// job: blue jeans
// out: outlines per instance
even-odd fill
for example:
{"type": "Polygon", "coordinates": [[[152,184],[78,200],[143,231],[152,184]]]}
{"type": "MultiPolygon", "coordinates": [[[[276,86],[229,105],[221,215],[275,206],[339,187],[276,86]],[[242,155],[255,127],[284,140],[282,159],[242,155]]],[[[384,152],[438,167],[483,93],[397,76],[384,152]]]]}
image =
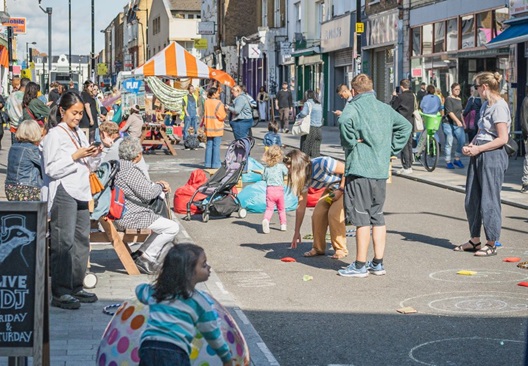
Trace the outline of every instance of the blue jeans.
{"type": "Polygon", "coordinates": [[[177,365],[186,366],[190,366],[190,359],[188,354],[181,348],[171,343],[160,341],[147,340],[142,342],[139,351],[140,361],[139,366],[172,366],[177,365]]]}
{"type": "Polygon", "coordinates": [[[197,117],[196,115],[194,116],[186,116],[184,119],[183,138],[184,141],[188,135],[188,131],[189,127],[192,127],[194,130],[194,134],[196,134],[198,133],[197,128],[197,117]]]}
{"type": "Polygon", "coordinates": [[[243,138],[248,137],[250,136],[250,132],[249,132],[251,128],[253,123],[253,119],[243,119],[239,120],[234,120],[230,122],[230,125],[233,131],[234,137],[235,139],[239,139],[243,138]]]}
{"type": "Polygon", "coordinates": [[[462,148],[465,143],[465,132],[463,127],[461,127],[447,123],[442,123],[442,128],[445,135],[445,159],[446,163],[451,163],[451,153],[453,142],[453,135],[457,141],[457,147],[455,151],[455,159],[459,159],[462,154],[462,148]]]}
{"type": "Polygon", "coordinates": [[[205,152],[205,169],[211,168],[215,169],[220,168],[221,164],[220,155],[220,147],[222,140],[222,136],[216,137],[208,137],[207,140],[205,152]]]}

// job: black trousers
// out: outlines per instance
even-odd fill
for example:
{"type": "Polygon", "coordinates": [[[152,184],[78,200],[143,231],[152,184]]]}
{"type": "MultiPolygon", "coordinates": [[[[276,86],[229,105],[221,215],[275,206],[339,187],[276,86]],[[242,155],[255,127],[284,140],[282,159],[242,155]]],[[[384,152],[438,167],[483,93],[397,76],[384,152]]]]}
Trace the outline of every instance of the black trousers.
{"type": "Polygon", "coordinates": [[[73,294],[83,289],[83,282],[89,258],[90,238],[89,240],[90,228],[90,215],[88,206],[88,202],[78,201],[70,196],[60,184],[56,193],[51,211],[51,215],[50,228],[51,232],[50,253],[50,270],[52,285],[52,292],[53,296],[59,297],[66,294],[73,294]]]}
{"type": "Polygon", "coordinates": [[[404,169],[408,169],[412,167],[413,157],[412,146],[413,136],[412,132],[407,143],[404,147],[401,152],[401,159],[402,165],[404,169]]]}

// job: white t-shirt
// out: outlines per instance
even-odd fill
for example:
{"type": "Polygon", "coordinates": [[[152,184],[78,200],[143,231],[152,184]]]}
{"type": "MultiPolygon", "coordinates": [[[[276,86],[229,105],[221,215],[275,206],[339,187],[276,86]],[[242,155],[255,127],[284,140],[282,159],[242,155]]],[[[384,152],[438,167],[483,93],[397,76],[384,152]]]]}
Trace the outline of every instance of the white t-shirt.
{"type": "Polygon", "coordinates": [[[504,99],[501,99],[492,105],[489,105],[487,101],[483,103],[480,112],[480,119],[478,123],[478,127],[477,140],[487,141],[491,141],[497,137],[498,133],[495,124],[498,123],[507,123],[508,132],[511,124],[511,114],[508,105],[504,99]]]}

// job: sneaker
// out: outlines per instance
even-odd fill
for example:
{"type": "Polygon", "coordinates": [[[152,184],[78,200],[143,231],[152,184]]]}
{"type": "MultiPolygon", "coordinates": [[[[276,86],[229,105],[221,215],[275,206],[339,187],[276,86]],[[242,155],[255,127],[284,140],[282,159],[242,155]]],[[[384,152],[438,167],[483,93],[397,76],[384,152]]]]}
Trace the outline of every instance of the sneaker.
{"type": "Polygon", "coordinates": [[[270,233],[269,222],[268,220],[264,219],[262,222],[262,229],[263,233],[267,234],[270,233]]]}
{"type": "Polygon", "coordinates": [[[79,302],[84,303],[93,303],[98,301],[98,297],[94,293],[88,292],[84,290],[81,290],[74,294],[73,293],[73,297],[75,297],[79,302]]]}
{"type": "Polygon", "coordinates": [[[449,162],[446,164],[446,168],[449,169],[455,169],[455,167],[453,163],[449,162]]]}
{"type": "Polygon", "coordinates": [[[286,133],[286,134],[290,132],[289,129],[285,128],[287,129],[284,129],[284,133],[286,133]]]}
{"type": "Polygon", "coordinates": [[[462,160],[457,159],[455,160],[454,160],[453,164],[456,166],[460,168],[464,168],[464,166],[462,162],[460,161],[462,160]]]}
{"type": "Polygon", "coordinates": [[[522,193],[528,193],[528,184],[523,184],[520,191],[522,193]]]}
{"type": "Polygon", "coordinates": [[[338,270],[338,274],[341,276],[346,277],[354,277],[361,278],[368,277],[369,273],[366,266],[364,266],[360,268],[356,268],[356,264],[355,261],[348,266],[344,269],[342,269],[338,270]]]}
{"type": "Polygon", "coordinates": [[[81,304],[79,300],[71,295],[67,294],[57,297],[53,296],[51,304],[52,306],[70,310],[75,310],[80,308],[81,304]]]}
{"type": "Polygon", "coordinates": [[[286,231],[287,229],[287,225],[285,224],[281,224],[280,227],[280,231],[286,231]]]}
{"type": "Polygon", "coordinates": [[[369,273],[378,276],[387,274],[386,273],[386,271],[385,271],[382,263],[378,263],[375,267],[372,262],[368,261],[366,265],[369,273]]]}
{"type": "Polygon", "coordinates": [[[412,168],[406,168],[408,169],[402,168],[400,169],[395,173],[402,175],[406,175],[414,173],[413,172],[412,168]]]}

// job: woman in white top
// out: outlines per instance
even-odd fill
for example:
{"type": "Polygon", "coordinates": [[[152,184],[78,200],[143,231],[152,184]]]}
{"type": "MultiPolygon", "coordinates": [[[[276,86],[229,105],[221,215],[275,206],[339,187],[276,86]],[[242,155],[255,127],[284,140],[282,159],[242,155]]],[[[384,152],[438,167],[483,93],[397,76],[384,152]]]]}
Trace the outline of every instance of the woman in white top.
{"type": "Polygon", "coordinates": [[[90,171],[98,166],[101,148],[89,144],[86,136],[78,126],[84,112],[83,102],[75,92],[67,92],[61,98],[59,105],[57,119],[61,121],[58,125],[50,130],[43,140],[42,145],[43,164],[48,188],[48,210],[51,218],[50,225],[51,236],[50,253],[50,269],[52,281],[52,305],[66,309],[78,309],[81,302],[93,302],[98,301],[96,295],[83,290],[83,282],[89,257],[90,214],[88,204],[92,198],[89,180],[90,171]]]}

